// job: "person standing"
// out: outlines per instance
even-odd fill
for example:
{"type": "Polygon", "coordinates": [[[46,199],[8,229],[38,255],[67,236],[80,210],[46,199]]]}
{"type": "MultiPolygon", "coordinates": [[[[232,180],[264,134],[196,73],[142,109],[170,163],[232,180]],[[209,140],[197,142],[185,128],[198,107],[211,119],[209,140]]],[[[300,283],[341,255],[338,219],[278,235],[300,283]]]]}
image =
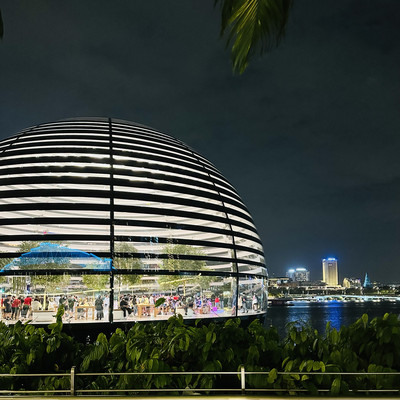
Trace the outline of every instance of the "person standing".
{"type": "Polygon", "coordinates": [[[67,313],[68,309],[68,304],[67,299],[65,295],[62,295],[59,300],[58,308],[59,310],[61,306],[62,307],[64,308],[64,316],[67,313]]]}
{"type": "Polygon", "coordinates": [[[120,308],[123,312],[123,316],[125,319],[127,312],[129,316],[130,315],[132,311],[130,307],[129,306],[128,298],[126,297],[121,296],[120,304],[120,308]]]}
{"type": "Polygon", "coordinates": [[[68,315],[70,319],[73,317],[74,309],[76,301],[76,300],[73,296],[69,296],[67,301],[68,303],[68,315]]]}
{"type": "Polygon", "coordinates": [[[215,297],[215,307],[218,309],[220,306],[220,299],[218,295],[215,297]]]}
{"type": "Polygon", "coordinates": [[[19,315],[20,308],[21,302],[21,300],[17,297],[15,297],[12,302],[12,312],[11,319],[18,319],[19,315]]]}
{"type": "Polygon", "coordinates": [[[132,302],[133,314],[136,315],[137,315],[138,308],[137,307],[137,300],[136,295],[133,295],[132,302]]]}
{"type": "Polygon", "coordinates": [[[23,317],[28,318],[30,315],[30,311],[32,300],[32,299],[29,294],[25,297],[23,304],[22,313],[22,315],[23,317]]]}
{"type": "Polygon", "coordinates": [[[103,300],[101,297],[101,295],[100,295],[96,298],[95,302],[96,318],[96,320],[100,320],[103,319],[104,315],[103,310],[103,300]]]}
{"type": "Polygon", "coordinates": [[[240,295],[238,301],[238,311],[242,311],[243,303],[243,299],[242,295],[240,295]]]}
{"type": "Polygon", "coordinates": [[[110,301],[108,293],[104,298],[103,303],[103,309],[104,317],[107,321],[109,318],[109,313],[110,301]]]}
{"type": "Polygon", "coordinates": [[[11,319],[12,305],[12,300],[11,295],[7,295],[3,302],[4,310],[4,316],[6,320],[10,320],[11,319]]]}
{"type": "Polygon", "coordinates": [[[257,311],[258,309],[258,299],[255,293],[253,296],[252,303],[252,305],[253,311],[257,311]]]}
{"type": "Polygon", "coordinates": [[[243,313],[248,313],[247,303],[247,299],[245,295],[243,294],[241,298],[242,300],[242,307],[243,313]]]}

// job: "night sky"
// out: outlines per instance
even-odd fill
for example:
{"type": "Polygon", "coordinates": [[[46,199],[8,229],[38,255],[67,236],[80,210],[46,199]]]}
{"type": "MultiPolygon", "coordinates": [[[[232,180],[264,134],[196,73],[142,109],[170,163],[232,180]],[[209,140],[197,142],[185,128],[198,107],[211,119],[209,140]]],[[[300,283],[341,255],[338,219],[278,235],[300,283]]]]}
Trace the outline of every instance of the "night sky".
{"type": "Polygon", "coordinates": [[[214,8],[214,0],[93,0],[47,1],[17,0],[0,3],[5,26],[5,35],[0,47],[0,137],[5,138],[28,126],[77,116],[105,116],[139,122],[179,138],[213,162],[236,188],[251,212],[262,239],[270,275],[283,276],[289,267],[305,266],[311,269],[311,279],[322,279],[321,258],[333,256],[338,258],[340,281],[345,277],[363,277],[366,271],[371,280],[400,282],[400,51],[400,0],[295,0],[286,37],[279,47],[264,57],[254,60],[243,76],[233,76],[229,53],[219,35],[220,10],[214,8]]]}

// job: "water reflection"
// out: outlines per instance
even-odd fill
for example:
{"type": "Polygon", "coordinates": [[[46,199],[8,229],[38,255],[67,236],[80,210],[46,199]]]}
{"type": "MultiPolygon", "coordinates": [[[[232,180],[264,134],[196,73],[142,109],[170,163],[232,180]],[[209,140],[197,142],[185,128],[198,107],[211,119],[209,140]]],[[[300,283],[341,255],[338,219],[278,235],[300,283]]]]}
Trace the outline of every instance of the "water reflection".
{"type": "Polygon", "coordinates": [[[284,325],[286,325],[290,323],[296,323],[296,325],[306,324],[310,324],[311,322],[311,314],[309,310],[311,303],[307,302],[295,302],[293,306],[287,307],[288,314],[285,322],[284,325]]]}
{"type": "Polygon", "coordinates": [[[336,301],[318,302],[312,302],[300,301],[293,303],[293,306],[273,306],[268,308],[266,322],[266,326],[274,325],[282,336],[286,334],[286,327],[288,323],[293,323],[300,325],[305,323],[310,325],[321,333],[325,333],[326,323],[330,320],[332,328],[339,329],[343,325],[349,325],[353,323],[365,313],[367,313],[370,320],[376,317],[381,317],[388,312],[400,314],[400,302],[388,302],[384,301],[375,303],[371,302],[358,303],[354,302],[340,302],[336,301]]]}
{"type": "MultiPolygon", "coordinates": [[[[321,333],[325,332],[327,322],[330,322],[332,328],[339,329],[342,324],[343,316],[343,307],[345,303],[334,301],[328,301],[326,302],[317,303],[307,302],[294,302],[293,306],[285,307],[287,310],[287,316],[283,325],[285,326],[289,323],[294,323],[298,326],[305,324],[309,325],[316,329],[321,333]]],[[[280,330],[284,327],[280,326],[280,330]]]]}
{"type": "Polygon", "coordinates": [[[331,301],[324,304],[324,319],[326,323],[330,322],[331,327],[336,329],[339,330],[341,325],[342,315],[343,314],[342,309],[344,303],[336,301],[331,301]]]}

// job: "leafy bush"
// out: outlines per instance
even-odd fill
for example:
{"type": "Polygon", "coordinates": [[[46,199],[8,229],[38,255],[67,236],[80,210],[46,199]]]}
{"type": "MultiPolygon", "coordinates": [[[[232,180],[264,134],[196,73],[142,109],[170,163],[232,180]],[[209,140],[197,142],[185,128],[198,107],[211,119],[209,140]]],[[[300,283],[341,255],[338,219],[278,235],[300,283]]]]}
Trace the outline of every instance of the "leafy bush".
{"type": "MultiPolygon", "coordinates": [[[[238,387],[238,377],[234,375],[197,375],[190,372],[227,371],[239,371],[242,365],[250,372],[265,372],[264,376],[254,374],[247,376],[247,386],[251,388],[265,388],[294,393],[299,389],[315,395],[318,390],[325,389],[334,395],[345,394],[350,390],[399,389],[400,384],[395,376],[387,373],[400,371],[400,321],[396,315],[388,314],[369,322],[367,314],[348,327],[343,327],[338,331],[327,324],[325,333],[321,334],[307,325],[300,326],[293,324],[288,327],[288,333],[284,340],[280,339],[275,328],[265,329],[257,319],[247,327],[242,327],[239,319],[231,319],[224,323],[206,323],[198,321],[195,326],[186,325],[181,315],[155,324],[135,324],[127,333],[118,328],[109,338],[101,332],[93,344],[83,345],[62,331],[61,311],[57,316],[57,322],[49,326],[48,330],[19,322],[12,326],[0,323],[0,373],[44,373],[69,372],[73,365],[77,365],[77,372],[110,373],[134,372],[139,374],[119,376],[113,375],[77,376],[77,388],[100,389],[106,393],[110,389],[119,389],[131,393],[138,389],[167,388],[177,390],[184,387],[210,389],[215,388],[238,387]],[[338,376],[337,372],[381,372],[386,374],[369,376],[349,375],[338,376]],[[159,375],[151,373],[174,371],[189,372],[184,375],[159,375]]],[[[1,388],[40,390],[66,389],[70,387],[69,377],[54,377],[31,379],[18,378],[0,378],[1,388]]]]}
{"type": "MultiPolygon", "coordinates": [[[[5,374],[54,373],[69,371],[79,358],[80,350],[83,346],[71,337],[62,331],[62,324],[61,319],[64,311],[61,308],[57,314],[57,322],[50,325],[48,330],[41,328],[37,328],[28,323],[22,324],[19,320],[16,324],[8,326],[0,322],[0,373],[5,374]]],[[[70,383],[69,378],[65,379],[47,378],[28,378],[20,377],[14,379],[2,378],[0,382],[0,386],[4,389],[18,390],[22,388],[26,390],[33,390],[46,387],[50,390],[57,388],[62,389],[70,387],[70,383]]]]}

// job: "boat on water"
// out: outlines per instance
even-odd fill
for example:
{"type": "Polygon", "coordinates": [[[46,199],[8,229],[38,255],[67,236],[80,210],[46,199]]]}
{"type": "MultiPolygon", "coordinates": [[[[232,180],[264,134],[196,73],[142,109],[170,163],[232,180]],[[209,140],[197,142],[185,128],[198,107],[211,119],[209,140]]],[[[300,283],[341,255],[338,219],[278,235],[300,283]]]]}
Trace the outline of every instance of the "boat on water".
{"type": "Polygon", "coordinates": [[[291,298],[272,298],[268,299],[268,306],[293,306],[293,299],[291,298]]]}

